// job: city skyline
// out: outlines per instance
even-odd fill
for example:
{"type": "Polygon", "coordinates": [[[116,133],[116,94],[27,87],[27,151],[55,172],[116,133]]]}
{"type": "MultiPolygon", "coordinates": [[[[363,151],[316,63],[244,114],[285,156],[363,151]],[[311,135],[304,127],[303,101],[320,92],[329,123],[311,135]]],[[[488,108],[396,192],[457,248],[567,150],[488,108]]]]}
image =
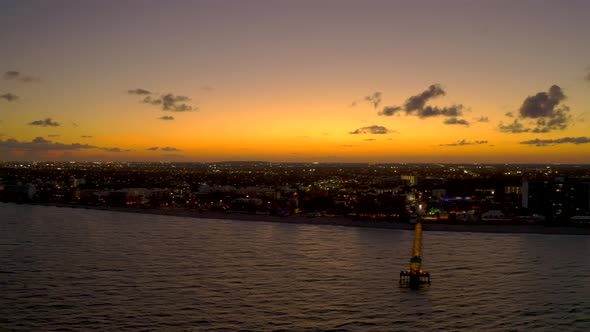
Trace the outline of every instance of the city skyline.
{"type": "Polygon", "coordinates": [[[550,2],[526,1],[454,1],[240,1],[92,1],[6,1],[0,14],[0,38],[3,48],[0,64],[0,160],[50,160],[179,161],[260,160],[280,162],[368,162],[589,163],[590,151],[590,125],[586,120],[590,110],[590,24],[586,18],[590,5],[587,1],[550,2]]]}

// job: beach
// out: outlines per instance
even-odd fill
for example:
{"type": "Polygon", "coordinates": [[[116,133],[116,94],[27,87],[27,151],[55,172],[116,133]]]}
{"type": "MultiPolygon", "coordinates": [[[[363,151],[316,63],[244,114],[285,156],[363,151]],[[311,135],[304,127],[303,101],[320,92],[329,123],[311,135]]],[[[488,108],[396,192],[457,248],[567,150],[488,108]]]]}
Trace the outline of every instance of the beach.
{"type": "MultiPolygon", "coordinates": [[[[115,211],[119,212],[163,215],[202,219],[233,220],[248,222],[267,222],[297,224],[325,225],[349,227],[358,227],[388,229],[413,230],[415,225],[408,223],[400,222],[365,220],[357,220],[347,216],[325,216],[315,217],[293,216],[274,216],[265,214],[214,212],[209,211],[205,212],[179,208],[157,209],[136,208],[132,207],[87,206],[72,204],[40,204],[60,207],[115,211]]],[[[590,229],[589,225],[571,226],[547,226],[539,224],[489,224],[477,223],[469,224],[465,223],[459,224],[429,222],[423,224],[424,231],[461,232],[494,233],[522,233],[576,235],[590,235],[590,229]]]]}

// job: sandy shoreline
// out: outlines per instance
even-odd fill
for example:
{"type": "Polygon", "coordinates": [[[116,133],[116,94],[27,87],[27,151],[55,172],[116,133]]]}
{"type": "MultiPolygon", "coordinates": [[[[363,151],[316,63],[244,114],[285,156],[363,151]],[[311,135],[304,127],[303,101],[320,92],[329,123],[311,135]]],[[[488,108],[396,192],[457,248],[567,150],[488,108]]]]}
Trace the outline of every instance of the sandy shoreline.
{"type": "MultiPolygon", "coordinates": [[[[86,206],[71,204],[39,204],[41,205],[74,208],[101,210],[129,213],[137,213],[175,216],[202,219],[233,220],[255,222],[269,222],[295,224],[328,225],[350,227],[361,227],[387,229],[413,230],[414,226],[408,223],[402,223],[383,221],[354,220],[349,217],[340,216],[336,217],[316,217],[310,218],[299,216],[273,216],[261,214],[251,214],[212,212],[200,212],[192,210],[178,209],[145,209],[139,208],[86,206]]],[[[523,233],[546,234],[590,235],[590,227],[549,227],[542,225],[510,224],[503,225],[491,224],[439,224],[427,223],[423,225],[424,231],[476,232],[489,233],[523,233]]]]}

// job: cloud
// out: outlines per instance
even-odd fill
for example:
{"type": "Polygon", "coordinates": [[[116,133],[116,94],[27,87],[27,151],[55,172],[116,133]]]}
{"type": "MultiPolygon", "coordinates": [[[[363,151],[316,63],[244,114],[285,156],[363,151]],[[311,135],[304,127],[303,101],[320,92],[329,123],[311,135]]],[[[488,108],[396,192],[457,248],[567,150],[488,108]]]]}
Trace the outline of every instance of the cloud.
{"type": "Polygon", "coordinates": [[[158,119],[163,120],[172,120],[176,119],[172,116],[161,116],[163,117],[159,117],[158,119]]]}
{"type": "Polygon", "coordinates": [[[425,106],[427,101],[438,96],[444,96],[446,93],[439,84],[433,84],[428,87],[428,89],[417,95],[408,98],[404,104],[404,107],[407,113],[411,113],[413,112],[422,110],[425,106]]]}
{"type": "Polygon", "coordinates": [[[178,149],[173,147],[163,147],[159,149],[162,151],[170,152],[177,151],[182,151],[178,149]]]}
{"type": "Polygon", "coordinates": [[[482,116],[476,120],[478,121],[476,122],[489,122],[489,118],[486,116],[482,116]]]}
{"type": "Polygon", "coordinates": [[[53,138],[59,137],[62,135],[58,134],[51,134],[46,136],[53,138]]]}
{"type": "Polygon", "coordinates": [[[28,83],[33,83],[41,81],[37,78],[32,76],[24,75],[18,71],[7,71],[3,74],[3,78],[7,80],[17,80],[21,82],[28,83]]]}
{"type": "Polygon", "coordinates": [[[374,92],[372,95],[366,96],[365,95],[364,100],[370,102],[376,110],[378,108],[381,102],[382,94],[381,92],[374,92]]]}
{"type": "Polygon", "coordinates": [[[454,143],[442,144],[438,145],[441,146],[458,146],[477,145],[488,144],[488,140],[484,140],[468,141],[464,139],[454,143]]]}
{"type": "Polygon", "coordinates": [[[3,76],[3,78],[8,80],[17,79],[19,77],[20,73],[21,72],[15,71],[6,71],[3,76]]]}
{"type": "Polygon", "coordinates": [[[51,118],[45,118],[47,119],[34,121],[29,123],[29,125],[39,126],[48,127],[48,126],[55,127],[59,126],[61,125],[57,122],[51,120],[51,118]]]}
{"type": "Polygon", "coordinates": [[[381,116],[392,116],[397,114],[403,110],[407,116],[416,116],[421,119],[424,119],[434,117],[446,117],[450,118],[443,123],[447,124],[452,124],[469,125],[468,121],[463,119],[457,119],[457,117],[462,116],[464,107],[462,104],[455,104],[443,107],[427,105],[430,100],[437,97],[446,95],[446,93],[442,87],[438,84],[432,84],[427,89],[420,93],[410,97],[404,102],[402,106],[386,106],[377,114],[381,116]]]}
{"type": "Polygon", "coordinates": [[[544,146],[560,144],[577,144],[575,145],[584,144],[590,144],[590,138],[583,136],[581,137],[566,137],[555,139],[537,139],[519,142],[519,144],[532,145],[539,146],[544,146]]]}
{"type": "Polygon", "coordinates": [[[510,123],[511,124],[504,125],[501,121],[499,125],[499,129],[501,132],[508,133],[519,133],[528,132],[532,129],[528,128],[525,128],[523,124],[518,121],[518,119],[515,119],[514,122],[510,123]]]}
{"type": "MultiPolygon", "coordinates": [[[[570,107],[560,103],[567,98],[560,87],[556,85],[552,85],[547,92],[540,92],[532,96],[527,96],[518,111],[518,119],[525,120],[534,127],[525,127],[521,124],[517,130],[512,130],[515,128],[507,128],[500,122],[500,131],[516,133],[524,132],[547,133],[556,130],[565,130],[571,123],[570,107]]],[[[510,112],[506,116],[513,116],[510,112]]]]}
{"type": "Polygon", "coordinates": [[[192,100],[188,97],[179,95],[176,96],[170,93],[168,94],[162,95],[158,98],[154,98],[150,96],[145,97],[142,102],[156,106],[161,106],[163,111],[180,112],[184,112],[196,110],[191,106],[183,102],[192,100]]]}
{"type": "Polygon", "coordinates": [[[31,141],[33,142],[31,143],[42,143],[47,144],[52,142],[41,137],[37,137],[31,141]]]}
{"type": "Polygon", "coordinates": [[[340,147],[347,148],[351,148],[354,146],[352,145],[340,145],[340,147]]]}
{"type": "Polygon", "coordinates": [[[147,150],[152,151],[156,151],[158,150],[168,152],[173,152],[182,151],[182,150],[172,147],[166,146],[168,147],[163,147],[153,146],[155,147],[151,147],[147,148],[147,150]]]}
{"type": "Polygon", "coordinates": [[[398,106],[385,106],[378,114],[378,115],[383,116],[392,116],[402,110],[402,108],[398,106]]]}
{"type": "Polygon", "coordinates": [[[376,141],[376,139],[372,138],[366,138],[368,139],[364,139],[364,141],[371,141],[369,142],[373,141],[376,141]]]}
{"type": "Polygon", "coordinates": [[[462,114],[463,105],[459,104],[448,107],[441,107],[443,108],[428,106],[424,107],[421,109],[416,111],[416,115],[420,118],[424,118],[435,117],[439,116],[452,117],[461,116],[462,114]]]}
{"type": "Polygon", "coordinates": [[[350,134],[386,134],[394,131],[392,131],[383,126],[372,125],[372,126],[363,127],[350,132],[350,134]]]}
{"type": "Polygon", "coordinates": [[[94,136],[88,135],[81,135],[81,138],[91,138],[94,136]]]}
{"type": "Polygon", "coordinates": [[[514,113],[512,112],[508,112],[504,114],[506,115],[504,116],[512,118],[514,117],[514,113]]]}
{"type": "Polygon", "coordinates": [[[458,119],[455,117],[450,117],[452,118],[445,119],[444,124],[453,125],[462,125],[469,126],[469,122],[467,120],[463,119],[458,119]]]}
{"type": "Polygon", "coordinates": [[[151,93],[150,91],[140,88],[135,88],[137,89],[133,89],[126,91],[130,94],[139,95],[150,95],[151,93]]]}
{"type": "Polygon", "coordinates": [[[16,100],[20,98],[18,96],[11,93],[5,93],[7,94],[0,95],[1,100],[2,99],[5,99],[6,101],[11,102],[16,100]]]}
{"type": "Polygon", "coordinates": [[[30,142],[20,141],[14,139],[0,140],[0,149],[5,150],[11,150],[42,151],[46,152],[49,151],[72,151],[92,149],[98,149],[113,152],[128,151],[130,150],[122,150],[118,148],[106,148],[85,144],[76,143],[68,144],[50,141],[41,137],[37,137],[30,142]]]}
{"type": "Polygon", "coordinates": [[[128,152],[131,150],[124,150],[117,147],[112,147],[114,148],[98,148],[105,151],[118,153],[121,152],[128,152]]]}

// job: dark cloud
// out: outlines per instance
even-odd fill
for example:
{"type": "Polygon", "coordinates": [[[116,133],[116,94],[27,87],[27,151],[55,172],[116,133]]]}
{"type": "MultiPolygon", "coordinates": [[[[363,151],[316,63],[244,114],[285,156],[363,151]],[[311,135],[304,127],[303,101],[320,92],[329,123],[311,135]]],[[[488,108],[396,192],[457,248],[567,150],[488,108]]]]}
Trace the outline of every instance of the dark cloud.
{"type": "Polygon", "coordinates": [[[41,137],[37,137],[31,141],[33,142],[31,143],[39,144],[37,143],[42,143],[47,144],[52,142],[41,137]]]}
{"type": "Polygon", "coordinates": [[[183,102],[192,100],[188,97],[179,95],[176,96],[170,93],[168,94],[162,95],[158,98],[154,98],[150,96],[145,97],[142,102],[150,104],[156,106],[161,106],[163,111],[180,112],[184,112],[196,110],[191,106],[183,102]]]}
{"type": "Polygon", "coordinates": [[[155,151],[159,149],[160,148],[156,146],[154,147],[147,148],[147,150],[151,151],[155,151]]]}
{"type": "Polygon", "coordinates": [[[518,121],[518,119],[515,119],[514,122],[510,123],[511,124],[504,125],[502,121],[499,125],[499,129],[501,132],[510,133],[519,133],[528,132],[532,130],[529,128],[525,128],[523,124],[518,121]]]}
{"type": "Polygon", "coordinates": [[[2,99],[5,99],[6,101],[11,102],[16,100],[20,98],[18,96],[11,93],[5,93],[7,94],[0,95],[1,100],[2,99]]]}
{"type": "Polygon", "coordinates": [[[482,116],[476,120],[478,121],[476,122],[489,122],[489,118],[486,116],[482,116]]]}
{"type": "Polygon", "coordinates": [[[392,132],[392,131],[383,126],[372,125],[372,126],[363,127],[350,132],[350,134],[386,134],[392,132]]]}
{"type": "Polygon", "coordinates": [[[172,116],[161,116],[163,117],[159,117],[158,119],[163,120],[172,120],[176,119],[172,116]]]}
{"type": "Polygon", "coordinates": [[[385,106],[378,114],[378,115],[383,116],[392,116],[402,110],[402,108],[398,106],[385,106]]]}
{"type": "Polygon", "coordinates": [[[475,145],[479,145],[486,144],[489,142],[486,140],[484,140],[468,141],[464,139],[454,143],[442,144],[438,145],[441,146],[458,146],[475,145]]]}
{"type": "Polygon", "coordinates": [[[513,118],[514,116],[513,112],[508,112],[504,114],[506,115],[504,116],[508,117],[513,118]]]}
{"type": "Polygon", "coordinates": [[[88,135],[81,135],[81,138],[91,138],[94,136],[88,135]]]}
{"type": "Polygon", "coordinates": [[[443,96],[446,94],[440,85],[436,84],[432,84],[434,85],[430,85],[428,89],[417,95],[408,98],[404,104],[404,107],[407,113],[411,113],[413,112],[422,110],[425,106],[427,101],[438,96],[443,96]]]}
{"type": "Polygon", "coordinates": [[[566,98],[560,87],[556,85],[550,87],[549,92],[540,92],[533,96],[530,96],[526,98],[519,110],[520,117],[525,118],[532,118],[551,117],[559,103],[566,98]]]}
{"type": "Polygon", "coordinates": [[[575,145],[584,144],[590,144],[590,138],[582,136],[583,137],[566,137],[555,139],[537,139],[519,142],[519,144],[531,145],[540,146],[544,146],[560,144],[577,144],[575,145]]]}
{"type": "Polygon", "coordinates": [[[3,78],[9,80],[16,79],[20,76],[20,72],[16,71],[6,71],[3,76],[3,78]]]}
{"type": "Polygon", "coordinates": [[[13,139],[4,140],[0,140],[0,149],[11,150],[45,151],[70,151],[90,149],[99,149],[98,147],[86,144],[73,143],[73,144],[54,143],[41,137],[37,137],[30,142],[23,142],[13,139]]]}
{"type": "Polygon", "coordinates": [[[57,122],[51,120],[51,118],[45,118],[47,119],[34,121],[29,123],[29,125],[40,126],[46,127],[50,126],[51,127],[56,127],[61,125],[57,122]]]}
{"type": "Polygon", "coordinates": [[[130,94],[139,95],[150,95],[151,93],[150,91],[140,88],[135,88],[137,89],[133,89],[126,91],[130,94]]]}
{"type": "Polygon", "coordinates": [[[370,102],[376,110],[378,108],[381,102],[382,94],[381,92],[374,92],[373,94],[368,96],[364,97],[364,100],[370,102]]]}
{"type": "Polygon", "coordinates": [[[449,107],[437,107],[427,106],[419,110],[417,110],[415,114],[420,118],[438,117],[439,116],[452,117],[461,116],[462,114],[463,105],[459,104],[460,105],[453,105],[449,107]]]}
{"type": "Polygon", "coordinates": [[[434,117],[446,117],[450,118],[443,123],[448,124],[470,125],[467,120],[456,118],[463,115],[464,106],[461,104],[456,104],[449,106],[442,107],[427,105],[430,100],[439,96],[443,96],[447,94],[439,84],[432,84],[427,89],[420,93],[410,97],[404,102],[403,106],[386,106],[377,114],[381,116],[392,116],[397,114],[403,110],[407,116],[416,116],[419,118],[424,119],[434,117]]]}
{"type": "Polygon", "coordinates": [[[533,120],[536,127],[530,130],[536,133],[546,133],[555,130],[562,130],[568,127],[571,122],[570,110],[569,107],[560,104],[566,97],[561,88],[556,85],[552,85],[547,92],[540,92],[535,95],[526,98],[519,110],[519,118],[533,120]]]}
{"type": "Polygon", "coordinates": [[[463,119],[457,119],[456,117],[452,117],[444,120],[444,124],[453,125],[462,125],[469,126],[469,122],[467,120],[463,119]]]}

